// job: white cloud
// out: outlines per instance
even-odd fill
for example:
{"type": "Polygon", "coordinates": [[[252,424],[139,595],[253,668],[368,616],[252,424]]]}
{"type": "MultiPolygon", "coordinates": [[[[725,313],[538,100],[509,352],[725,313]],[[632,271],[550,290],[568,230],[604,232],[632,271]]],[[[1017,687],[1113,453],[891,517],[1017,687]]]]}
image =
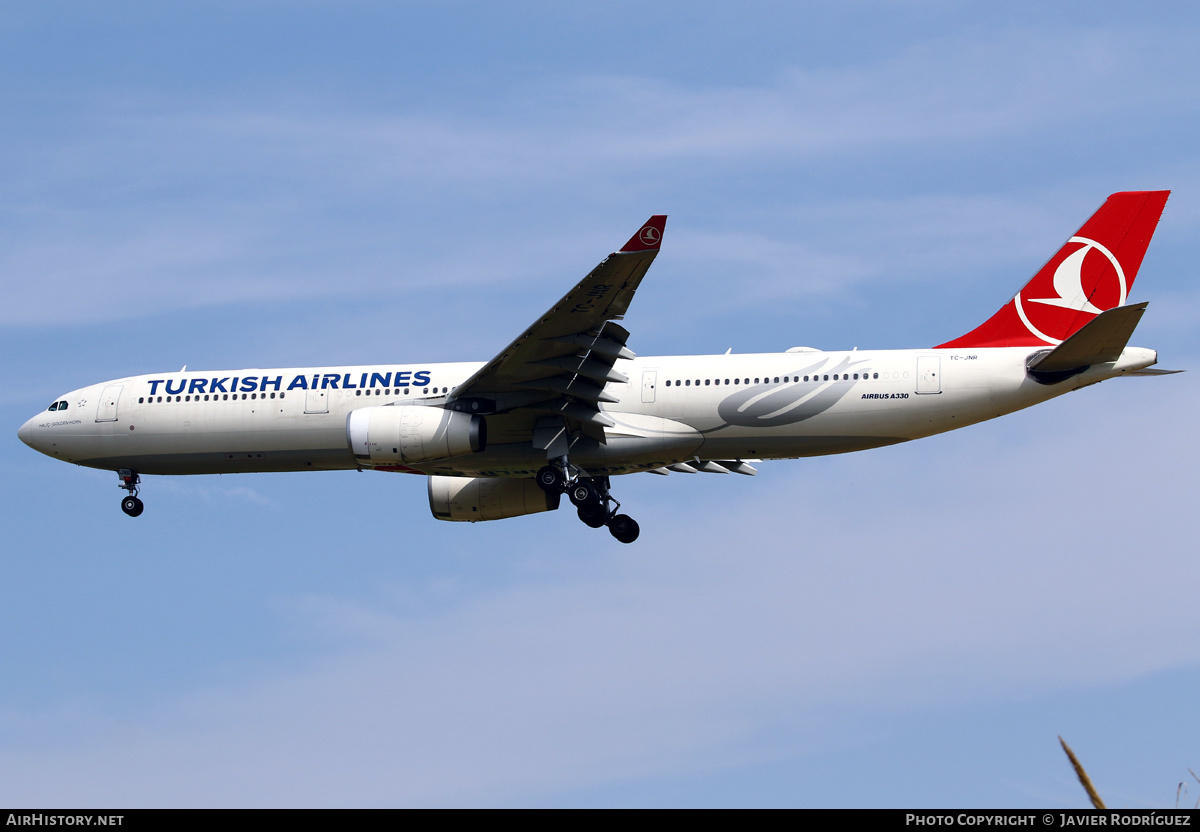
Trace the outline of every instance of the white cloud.
{"type": "MultiPolygon", "coordinates": [[[[834,68],[790,70],[759,86],[689,87],[652,78],[578,77],[511,89],[505,106],[466,110],[387,112],[294,98],[288,107],[115,99],[75,124],[56,124],[54,136],[14,138],[3,154],[21,161],[7,201],[8,230],[0,250],[5,297],[0,319],[12,324],[122,318],[205,305],[356,294],[369,298],[427,285],[432,275],[444,286],[523,282],[586,269],[594,242],[588,232],[600,207],[688,192],[697,177],[723,177],[752,169],[756,176],[780,176],[833,159],[879,164],[881,155],[1030,141],[1068,131],[1107,131],[1114,120],[1145,118],[1195,99],[1193,73],[1178,72],[1161,40],[1090,29],[1051,36],[1012,29],[985,40],[947,40],[921,44],[884,61],[834,68]]],[[[1040,193],[987,198],[919,195],[888,201],[889,220],[879,220],[880,203],[809,204],[802,218],[829,230],[821,215],[830,208],[852,229],[871,230],[866,239],[845,230],[820,235],[781,223],[778,209],[808,202],[790,193],[761,207],[774,221],[718,208],[699,233],[728,248],[747,243],[745,268],[787,273],[787,284],[822,293],[886,273],[943,272],[956,264],[1005,254],[1009,240],[982,232],[1028,226],[1049,216],[1040,193]],[[894,217],[908,209],[925,224],[976,233],[898,235],[910,226],[894,217]],[[1004,203],[1004,218],[979,214],[1004,203]]]]}

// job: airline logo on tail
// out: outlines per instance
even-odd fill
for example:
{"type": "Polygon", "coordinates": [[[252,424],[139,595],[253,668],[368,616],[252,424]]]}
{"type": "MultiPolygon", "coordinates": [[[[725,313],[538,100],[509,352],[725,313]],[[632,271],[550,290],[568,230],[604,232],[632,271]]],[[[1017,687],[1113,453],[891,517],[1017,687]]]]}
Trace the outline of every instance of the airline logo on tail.
{"type": "Polygon", "coordinates": [[[1063,331],[1065,323],[1074,321],[1054,312],[1054,308],[1096,315],[1125,303],[1128,289],[1124,272],[1118,259],[1101,243],[1084,237],[1076,236],[1071,238],[1058,254],[1013,300],[1018,315],[1031,334],[1048,343],[1058,344],[1072,333],[1063,331]],[[1056,261],[1051,286],[1047,288],[1044,277],[1056,261]],[[1047,310],[1025,304],[1040,304],[1052,308],[1047,310]],[[1073,251],[1072,244],[1080,244],[1073,251]],[[1037,294],[1049,294],[1043,298],[1037,294]]]}
{"type": "Polygon", "coordinates": [[[1168,190],[1114,193],[1007,305],[970,333],[943,344],[938,348],[958,348],[1059,345],[1102,312],[1124,305],[1168,197],[1168,190]]]}

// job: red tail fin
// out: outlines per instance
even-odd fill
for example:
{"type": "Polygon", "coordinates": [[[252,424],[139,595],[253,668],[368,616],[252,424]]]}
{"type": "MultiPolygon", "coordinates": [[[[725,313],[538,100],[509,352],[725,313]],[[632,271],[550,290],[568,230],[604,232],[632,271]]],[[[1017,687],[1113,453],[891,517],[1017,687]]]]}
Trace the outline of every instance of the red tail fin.
{"type": "Polygon", "coordinates": [[[1103,311],[1124,305],[1170,192],[1165,190],[1114,193],[1012,299],[993,316],[974,330],[937,348],[954,348],[1055,345],[1071,336],[1103,311]]]}

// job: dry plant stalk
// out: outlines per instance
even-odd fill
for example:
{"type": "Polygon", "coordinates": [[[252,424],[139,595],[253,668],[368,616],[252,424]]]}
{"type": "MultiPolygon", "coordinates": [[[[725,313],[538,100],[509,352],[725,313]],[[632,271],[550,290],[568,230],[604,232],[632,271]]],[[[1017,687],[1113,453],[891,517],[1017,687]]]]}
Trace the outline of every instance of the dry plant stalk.
{"type": "Polygon", "coordinates": [[[1100,810],[1105,810],[1106,806],[1096,791],[1086,772],[1067,743],[1063,739],[1060,734],[1059,738],[1060,743],[1071,763],[1081,784],[1087,793],[1094,807],[1100,810]]]}

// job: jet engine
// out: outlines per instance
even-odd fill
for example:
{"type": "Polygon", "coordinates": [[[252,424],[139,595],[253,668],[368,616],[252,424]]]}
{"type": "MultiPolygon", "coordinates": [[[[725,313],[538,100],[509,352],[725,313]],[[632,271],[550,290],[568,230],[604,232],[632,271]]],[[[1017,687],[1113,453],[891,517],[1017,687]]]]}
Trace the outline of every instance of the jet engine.
{"type": "Polygon", "coordinates": [[[372,464],[418,463],[475,453],[486,448],[486,422],[482,416],[422,406],[405,405],[360,408],[349,412],[347,419],[347,441],[356,458],[372,464]]]}
{"type": "Polygon", "coordinates": [[[474,522],[501,519],[558,509],[561,494],[544,492],[533,478],[472,478],[431,475],[428,479],[429,504],[434,517],[440,520],[474,522]]]}

